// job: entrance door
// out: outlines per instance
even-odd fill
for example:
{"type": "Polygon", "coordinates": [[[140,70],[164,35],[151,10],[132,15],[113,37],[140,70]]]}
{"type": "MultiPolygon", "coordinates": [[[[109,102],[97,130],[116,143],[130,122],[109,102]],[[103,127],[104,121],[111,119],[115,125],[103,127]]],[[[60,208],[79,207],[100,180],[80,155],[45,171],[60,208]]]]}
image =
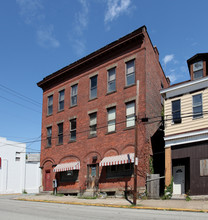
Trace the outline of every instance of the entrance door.
{"type": "Polygon", "coordinates": [[[93,165],[88,165],[88,182],[87,187],[88,189],[92,189],[97,187],[98,175],[99,175],[98,168],[99,168],[98,164],[91,164],[93,165]]]}
{"type": "Polygon", "coordinates": [[[45,191],[49,191],[52,190],[51,187],[52,183],[51,179],[51,175],[50,170],[46,170],[45,175],[45,191]]]}
{"type": "Polygon", "coordinates": [[[173,168],[173,194],[177,195],[184,194],[185,194],[185,166],[176,166],[174,167],[173,168]]]}

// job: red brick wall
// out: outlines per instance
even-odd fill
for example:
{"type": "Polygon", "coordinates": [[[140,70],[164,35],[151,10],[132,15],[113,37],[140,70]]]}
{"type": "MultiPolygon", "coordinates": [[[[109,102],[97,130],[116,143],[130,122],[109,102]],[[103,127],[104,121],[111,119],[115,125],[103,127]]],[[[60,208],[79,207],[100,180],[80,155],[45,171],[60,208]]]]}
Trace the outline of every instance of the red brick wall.
{"type": "MultiPolygon", "coordinates": [[[[140,81],[139,90],[139,109],[138,113],[139,117],[157,115],[161,113],[160,95],[159,93],[161,80],[165,84],[164,76],[154,55],[151,43],[146,35],[147,40],[145,44],[146,48],[144,48],[144,44],[134,47],[130,50],[123,52],[111,59],[96,66],[96,67],[81,73],[77,72],[76,76],[44,91],[43,96],[42,133],[41,156],[41,166],[43,166],[43,177],[45,170],[44,162],[53,159],[53,162],[46,162],[54,165],[60,163],[65,157],[72,158],[77,158],[81,163],[81,167],[79,173],[79,182],[73,187],[70,185],[63,187],[68,188],[84,187],[87,174],[87,164],[92,164],[92,157],[96,155],[98,164],[105,156],[134,152],[135,133],[135,129],[126,130],[125,120],[126,118],[126,108],[125,101],[136,96],[136,85],[125,88],[125,59],[134,56],[135,62],[136,80],[140,81]],[[116,132],[111,134],[107,134],[107,113],[106,106],[116,102],[116,132]],[[107,72],[106,68],[113,64],[116,64],[116,92],[107,95],[107,72]],[[97,137],[88,139],[89,119],[88,111],[97,109],[97,137]],[[98,72],[97,99],[89,101],[89,75],[98,72]],[[69,118],[74,116],[77,118],[77,141],[73,143],[69,143],[69,118]],[[70,108],[70,95],[71,89],[70,84],[78,80],[78,106],[70,108]],[[57,122],[64,121],[64,138],[63,145],[57,145],[57,122]],[[64,111],[58,113],[58,92],[61,88],[65,88],[65,106],[64,111]],[[46,149],[46,127],[52,124],[52,147],[46,149]],[[53,114],[47,117],[47,95],[53,92],[53,114]]],[[[145,156],[150,153],[149,138],[156,130],[157,125],[148,127],[139,122],[138,131],[138,144],[139,160],[138,183],[139,188],[145,186],[146,171],[149,165],[145,156]],[[147,127],[147,133],[145,127],[147,127]]],[[[128,181],[121,179],[114,181],[102,182],[99,187],[101,188],[112,188],[124,186],[127,184],[132,188],[133,184],[131,177],[128,181]]],[[[101,174],[102,167],[98,170],[101,174]]],[[[53,174],[53,178],[56,176],[53,174]]]]}

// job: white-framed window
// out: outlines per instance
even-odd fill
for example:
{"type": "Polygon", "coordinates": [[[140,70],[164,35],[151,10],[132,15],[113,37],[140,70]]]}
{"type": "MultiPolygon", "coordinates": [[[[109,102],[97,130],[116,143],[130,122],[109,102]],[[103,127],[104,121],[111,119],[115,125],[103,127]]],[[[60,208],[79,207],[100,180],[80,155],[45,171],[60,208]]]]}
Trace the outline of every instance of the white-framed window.
{"type": "Polygon", "coordinates": [[[20,153],[21,154],[20,152],[16,152],[15,159],[15,161],[20,161],[21,157],[20,153]]]}
{"type": "Polygon", "coordinates": [[[131,60],[127,62],[126,63],[126,86],[129,86],[135,84],[135,60],[131,60]]]}
{"type": "Polygon", "coordinates": [[[172,101],[172,120],[174,124],[179,123],[181,123],[181,106],[180,99],[178,100],[172,101]]]}
{"type": "Polygon", "coordinates": [[[71,119],[70,122],[70,141],[76,141],[76,117],[75,119],[71,119]]]}
{"type": "Polygon", "coordinates": [[[71,106],[73,106],[77,105],[77,96],[78,84],[74,85],[71,87],[71,106]]]}
{"type": "Polygon", "coordinates": [[[53,113],[53,95],[49,95],[51,96],[48,96],[48,103],[47,114],[50,115],[53,113]]]}
{"type": "Polygon", "coordinates": [[[200,176],[208,176],[208,159],[202,159],[204,160],[200,160],[200,176]]]}
{"type": "Polygon", "coordinates": [[[203,113],[202,98],[202,94],[198,94],[191,97],[193,97],[193,118],[197,118],[202,117],[203,113]]]}
{"type": "Polygon", "coordinates": [[[64,110],[64,98],[65,90],[61,90],[60,92],[59,90],[59,104],[58,109],[59,111],[64,110]]]}
{"type": "Polygon", "coordinates": [[[96,75],[90,78],[90,99],[93,99],[97,97],[97,75],[96,75]]]}
{"type": "Polygon", "coordinates": [[[126,103],[126,127],[130,127],[135,126],[135,102],[134,101],[126,103]]]}
{"type": "Polygon", "coordinates": [[[52,132],[52,126],[48,127],[47,128],[47,147],[50,147],[51,146],[52,132]]]}
{"type": "Polygon", "coordinates": [[[89,124],[90,130],[90,136],[96,136],[97,132],[97,112],[93,113],[92,113],[89,115],[90,119],[90,126],[89,124]]]}
{"type": "Polygon", "coordinates": [[[107,75],[108,79],[108,89],[107,87],[108,93],[111,92],[115,91],[116,89],[116,69],[115,67],[113,68],[108,70],[108,77],[107,75]]]}
{"type": "Polygon", "coordinates": [[[193,78],[194,80],[199,79],[203,77],[203,61],[199,61],[193,64],[193,78]]]}
{"type": "Polygon", "coordinates": [[[59,123],[58,126],[58,144],[63,144],[63,123],[59,123]]]}
{"type": "Polygon", "coordinates": [[[116,107],[112,107],[112,108],[107,109],[108,117],[108,133],[113,132],[115,131],[116,127],[116,107]]]}

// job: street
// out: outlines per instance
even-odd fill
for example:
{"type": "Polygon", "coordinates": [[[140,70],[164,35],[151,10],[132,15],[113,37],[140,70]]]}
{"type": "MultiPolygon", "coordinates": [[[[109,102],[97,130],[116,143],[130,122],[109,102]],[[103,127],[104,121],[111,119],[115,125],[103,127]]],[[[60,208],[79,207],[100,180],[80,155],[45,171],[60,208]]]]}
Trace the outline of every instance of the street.
{"type": "Polygon", "coordinates": [[[24,220],[36,220],[63,219],[61,220],[68,219],[79,220],[84,219],[88,220],[99,219],[103,220],[108,219],[114,220],[139,219],[186,219],[190,220],[195,219],[199,220],[208,218],[208,214],[206,213],[183,212],[167,211],[141,210],[121,208],[98,207],[92,206],[87,206],[71,205],[51,203],[33,202],[13,200],[11,199],[16,196],[0,196],[0,215],[2,220],[15,220],[19,219],[24,220]]]}

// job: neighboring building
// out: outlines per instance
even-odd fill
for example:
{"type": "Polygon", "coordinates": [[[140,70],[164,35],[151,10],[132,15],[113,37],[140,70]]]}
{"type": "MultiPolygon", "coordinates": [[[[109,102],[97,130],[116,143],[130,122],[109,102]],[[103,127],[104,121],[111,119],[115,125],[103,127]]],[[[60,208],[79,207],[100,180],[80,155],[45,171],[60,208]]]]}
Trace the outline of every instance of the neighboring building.
{"type": "Polygon", "coordinates": [[[161,94],[165,99],[164,105],[165,123],[165,171],[166,185],[169,185],[173,175],[173,195],[189,193],[191,195],[203,195],[208,194],[208,189],[207,185],[208,181],[208,53],[203,53],[201,54],[197,54],[188,60],[187,62],[191,78],[191,80],[170,86],[169,88],[161,90],[161,94]]]}
{"type": "Polygon", "coordinates": [[[161,115],[162,108],[160,91],[161,87],[167,88],[168,83],[159,62],[159,52],[152,44],[144,25],[133,32],[48,76],[37,84],[43,90],[42,134],[41,153],[42,182],[44,191],[52,191],[52,179],[57,179],[59,193],[78,193],[87,190],[106,192],[113,194],[133,190],[135,139],[138,143],[138,156],[139,160],[137,181],[139,191],[145,191],[146,175],[149,171],[149,162],[153,152],[151,139],[160,126],[160,122],[155,122],[155,116],[161,115]],[[149,117],[149,123],[142,122],[141,118],[149,117]],[[135,115],[138,119],[138,123],[135,129],[135,115]],[[136,128],[138,134],[135,138],[136,128]]]}
{"type": "Polygon", "coordinates": [[[25,162],[26,144],[10,141],[5,138],[0,137],[0,194],[21,193],[24,191],[25,177],[25,162]]]}
{"type": "Polygon", "coordinates": [[[25,181],[25,191],[28,193],[38,193],[40,192],[40,188],[42,184],[42,179],[40,165],[40,154],[35,153],[31,153],[26,155],[26,159],[25,176],[26,176],[25,181]]]}

